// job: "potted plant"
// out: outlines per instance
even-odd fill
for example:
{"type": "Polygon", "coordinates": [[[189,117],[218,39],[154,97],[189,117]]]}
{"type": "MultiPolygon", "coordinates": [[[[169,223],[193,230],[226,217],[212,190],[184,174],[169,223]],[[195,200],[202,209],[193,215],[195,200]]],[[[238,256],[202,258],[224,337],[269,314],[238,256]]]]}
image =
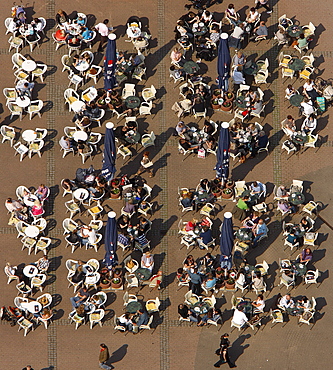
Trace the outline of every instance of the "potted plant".
{"type": "Polygon", "coordinates": [[[113,199],[115,199],[119,198],[121,193],[119,188],[115,188],[110,191],[110,197],[113,199]]]}
{"type": "Polygon", "coordinates": [[[218,98],[216,98],[218,97],[214,98],[211,100],[211,104],[213,109],[219,109],[220,107],[219,103],[218,102],[218,98]]]}
{"type": "Polygon", "coordinates": [[[117,289],[121,287],[122,285],[122,278],[120,277],[114,277],[116,278],[112,278],[111,283],[111,287],[117,289]]]}
{"type": "Polygon", "coordinates": [[[233,190],[230,188],[224,188],[222,191],[222,198],[226,199],[230,199],[233,195],[233,190]]]}
{"type": "Polygon", "coordinates": [[[225,288],[228,289],[234,289],[235,287],[235,280],[233,278],[229,278],[229,279],[225,281],[225,288]]]}
{"type": "Polygon", "coordinates": [[[230,101],[224,101],[221,107],[222,111],[230,111],[232,108],[232,102],[230,101]]]}
{"type": "Polygon", "coordinates": [[[112,180],[111,183],[111,187],[114,188],[119,188],[120,182],[121,181],[117,178],[116,178],[112,180]]]}
{"type": "Polygon", "coordinates": [[[214,90],[212,96],[213,94],[213,98],[216,98],[221,96],[221,90],[220,89],[216,89],[214,90]]]}
{"type": "Polygon", "coordinates": [[[101,279],[99,284],[101,289],[108,289],[111,285],[111,281],[105,277],[101,278],[101,279]]]}
{"type": "Polygon", "coordinates": [[[212,186],[212,191],[213,195],[217,198],[221,196],[222,192],[222,189],[216,186],[214,186],[213,188],[212,186]]]}
{"type": "Polygon", "coordinates": [[[228,188],[232,189],[234,186],[234,181],[233,181],[229,179],[226,183],[225,185],[227,189],[228,188]]]}
{"type": "Polygon", "coordinates": [[[234,99],[234,94],[231,92],[227,92],[224,96],[227,101],[230,101],[234,99]]]}

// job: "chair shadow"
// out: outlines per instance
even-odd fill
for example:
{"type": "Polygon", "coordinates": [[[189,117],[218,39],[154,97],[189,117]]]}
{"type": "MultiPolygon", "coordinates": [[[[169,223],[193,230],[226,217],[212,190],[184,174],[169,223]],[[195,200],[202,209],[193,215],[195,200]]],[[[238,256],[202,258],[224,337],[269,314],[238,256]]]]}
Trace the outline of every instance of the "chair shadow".
{"type": "Polygon", "coordinates": [[[61,295],[56,293],[57,294],[53,294],[52,297],[52,302],[51,306],[52,308],[58,305],[62,302],[62,297],[61,295]]]}
{"type": "Polygon", "coordinates": [[[119,362],[120,361],[126,356],[127,352],[128,344],[123,344],[122,346],[117,349],[117,350],[112,353],[111,357],[107,360],[107,364],[110,365],[113,363],[119,362]]]}

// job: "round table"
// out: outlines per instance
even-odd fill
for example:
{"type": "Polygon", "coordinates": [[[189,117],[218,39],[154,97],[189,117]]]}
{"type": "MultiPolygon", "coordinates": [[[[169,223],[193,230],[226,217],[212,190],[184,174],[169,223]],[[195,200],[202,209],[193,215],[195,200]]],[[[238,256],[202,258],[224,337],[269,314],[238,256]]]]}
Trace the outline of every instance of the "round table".
{"type": "Polygon", "coordinates": [[[287,28],[287,33],[290,37],[294,38],[298,37],[304,32],[302,28],[296,25],[292,25],[287,28]]]}
{"type": "Polygon", "coordinates": [[[36,69],[37,65],[33,60],[25,60],[22,64],[21,68],[27,72],[30,72],[36,69]]]}
{"type": "Polygon", "coordinates": [[[37,237],[39,235],[40,231],[40,230],[37,226],[29,225],[30,226],[26,227],[25,231],[24,231],[26,236],[33,238],[37,237]]]}
{"type": "Polygon", "coordinates": [[[28,265],[26,266],[25,266],[23,270],[23,274],[28,277],[31,278],[37,275],[38,273],[38,268],[36,266],[32,265],[28,265]]]}
{"type": "Polygon", "coordinates": [[[86,61],[83,61],[79,62],[79,64],[75,66],[76,69],[81,72],[86,71],[90,66],[90,64],[86,61]]]}
{"type": "Polygon", "coordinates": [[[242,308],[243,308],[243,312],[246,314],[252,314],[253,307],[251,303],[252,302],[246,301],[242,301],[238,303],[237,308],[237,309],[242,308]]]}
{"type": "Polygon", "coordinates": [[[71,104],[71,109],[76,113],[80,112],[85,107],[85,103],[79,100],[76,101],[71,104]]]}
{"type": "Polygon", "coordinates": [[[251,230],[243,228],[239,229],[238,229],[235,235],[235,238],[239,239],[241,241],[245,242],[252,241],[253,234],[251,230]]]}
{"type": "Polygon", "coordinates": [[[135,313],[142,308],[142,306],[140,302],[136,301],[133,301],[129,302],[126,306],[126,312],[132,313],[133,314],[135,313]]]}
{"type": "Polygon", "coordinates": [[[17,97],[15,101],[18,106],[22,108],[25,108],[29,106],[31,102],[31,99],[29,97],[25,96],[20,96],[18,97],[17,97]]]}
{"type": "Polygon", "coordinates": [[[129,136],[126,136],[125,139],[128,143],[132,144],[136,144],[139,143],[141,136],[138,132],[134,132],[134,134],[129,136]]]}
{"type": "Polygon", "coordinates": [[[22,302],[21,304],[22,308],[33,314],[37,313],[41,311],[43,307],[40,302],[34,301],[30,301],[32,302],[22,302]]]}
{"type": "Polygon", "coordinates": [[[288,198],[288,200],[291,204],[295,205],[299,205],[304,203],[305,199],[305,198],[304,194],[299,192],[294,192],[296,193],[292,193],[288,198]]]}
{"type": "Polygon", "coordinates": [[[75,134],[74,132],[73,137],[76,142],[83,141],[87,141],[88,137],[88,134],[84,131],[75,131],[75,134]]]}
{"type": "Polygon", "coordinates": [[[246,100],[246,97],[243,95],[241,95],[237,97],[234,101],[236,106],[241,109],[246,109],[249,105],[250,107],[250,103],[249,100],[246,100]]]}
{"type": "Polygon", "coordinates": [[[134,273],[139,280],[144,280],[144,281],[148,280],[151,276],[151,272],[150,270],[146,268],[141,268],[140,266],[134,273]]]}
{"type": "Polygon", "coordinates": [[[140,98],[135,96],[129,96],[125,99],[125,103],[127,107],[127,108],[131,109],[138,108],[140,105],[140,98]]]}
{"type": "Polygon", "coordinates": [[[199,28],[195,31],[193,30],[194,35],[197,36],[201,36],[205,35],[208,31],[208,29],[205,25],[203,26],[199,26],[199,28]]]}
{"type": "Polygon", "coordinates": [[[78,200],[82,201],[88,198],[89,196],[89,191],[83,188],[79,188],[77,189],[73,192],[73,196],[78,200]]]}
{"type": "Polygon", "coordinates": [[[193,74],[197,73],[200,69],[200,68],[196,62],[190,60],[184,63],[183,69],[186,74],[193,74]]]}
{"type": "Polygon", "coordinates": [[[307,266],[303,263],[296,263],[292,265],[294,266],[293,267],[296,275],[299,276],[304,276],[307,272],[307,266]]]}
{"type": "Polygon", "coordinates": [[[24,196],[23,198],[24,204],[28,206],[29,207],[33,207],[35,205],[35,201],[38,200],[38,197],[35,195],[31,193],[30,192],[28,196],[24,196]]]}
{"type": "Polygon", "coordinates": [[[198,301],[200,302],[196,302],[192,307],[193,311],[198,314],[203,314],[207,313],[210,307],[207,303],[198,301]]]}
{"type": "Polygon", "coordinates": [[[30,129],[23,131],[22,135],[22,139],[26,141],[27,142],[33,142],[37,137],[37,133],[33,130],[30,129]]]}
{"type": "Polygon", "coordinates": [[[296,145],[304,145],[308,140],[308,136],[304,134],[305,135],[297,133],[296,135],[291,137],[292,142],[296,145]]]}
{"type": "Polygon", "coordinates": [[[98,272],[94,272],[94,273],[85,277],[85,284],[97,284],[97,283],[100,279],[100,274],[98,272]]]}
{"type": "Polygon", "coordinates": [[[304,99],[304,96],[299,94],[295,94],[290,97],[289,101],[292,106],[299,107],[301,103],[304,99]]]}
{"type": "Polygon", "coordinates": [[[133,38],[138,38],[141,34],[141,29],[139,27],[131,26],[133,27],[128,27],[126,32],[128,37],[133,38]]]}
{"type": "Polygon", "coordinates": [[[288,64],[288,68],[289,68],[294,71],[302,71],[306,64],[303,60],[297,58],[293,58],[288,64]]]}
{"type": "Polygon", "coordinates": [[[258,72],[259,68],[257,64],[254,61],[249,67],[245,67],[244,69],[244,73],[247,75],[254,75],[258,72]]]}

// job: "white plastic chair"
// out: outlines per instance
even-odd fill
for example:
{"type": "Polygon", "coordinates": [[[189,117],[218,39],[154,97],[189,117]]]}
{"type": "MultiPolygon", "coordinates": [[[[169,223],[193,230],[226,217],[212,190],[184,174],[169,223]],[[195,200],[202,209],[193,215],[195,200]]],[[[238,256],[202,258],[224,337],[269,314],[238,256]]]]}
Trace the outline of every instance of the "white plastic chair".
{"type": "Polygon", "coordinates": [[[7,106],[11,114],[10,118],[11,120],[14,116],[18,116],[20,117],[20,121],[22,120],[23,110],[24,109],[20,107],[14,102],[9,101],[7,106]]]}
{"type": "Polygon", "coordinates": [[[44,254],[48,254],[46,252],[48,247],[49,247],[51,243],[51,239],[46,237],[40,237],[36,244],[35,245],[35,255],[36,255],[38,251],[43,251],[44,254]]]}
{"type": "Polygon", "coordinates": [[[156,97],[156,92],[157,92],[154,86],[152,85],[150,86],[152,87],[143,89],[142,94],[142,96],[145,102],[148,102],[155,99],[156,97]]]}
{"type": "Polygon", "coordinates": [[[13,145],[13,147],[15,150],[15,155],[19,154],[20,156],[20,161],[22,161],[24,156],[29,153],[29,148],[24,145],[20,142],[17,142],[17,143],[13,145]]]}
{"type": "Polygon", "coordinates": [[[153,105],[151,101],[149,102],[142,102],[139,108],[139,115],[151,115],[151,110],[153,106],[153,105]]]}
{"type": "Polygon", "coordinates": [[[36,152],[41,159],[41,150],[43,149],[44,145],[44,141],[42,140],[37,140],[39,141],[35,141],[29,144],[29,158],[32,158],[32,155],[36,152]]]}
{"type": "Polygon", "coordinates": [[[70,81],[68,87],[72,84],[74,85],[75,89],[76,92],[78,88],[78,87],[83,81],[83,77],[80,76],[75,74],[70,74],[68,77],[70,81]]]}
{"type": "Polygon", "coordinates": [[[31,120],[33,115],[36,114],[41,118],[40,110],[41,111],[43,107],[43,101],[41,100],[34,100],[36,101],[31,101],[31,104],[27,107],[27,111],[29,114],[29,119],[31,120]]]}
{"type": "Polygon", "coordinates": [[[56,45],[56,50],[55,48],[56,52],[61,45],[66,45],[66,41],[64,40],[60,40],[60,41],[55,38],[55,33],[52,33],[53,43],[57,44],[56,45]]]}
{"type": "Polygon", "coordinates": [[[24,331],[24,336],[26,336],[30,328],[31,329],[33,330],[33,323],[24,317],[21,317],[17,322],[17,323],[19,327],[18,331],[20,331],[20,329],[23,329],[24,331]]]}
{"type": "Polygon", "coordinates": [[[1,125],[0,131],[3,138],[2,137],[2,142],[3,144],[6,140],[10,141],[11,148],[13,145],[13,143],[15,139],[16,133],[15,134],[15,129],[9,126],[7,126],[3,125],[2,127],[1,125]]]}
{"type": "Polygon", "coordinates": [[[66,218],[65,220],[64,218],[62,225],[64,230],[64,234],[69,233],[79,228],[79,225],[74,221],[70,218],[66,218]]]}
{"type": "Polygon", "coordinates": [[[154,146],[155,145],[155,141],[156,137],[153,131],[152,130],[150,134],[146,134],[142,135],[141,139],[141,143],[144,148],[146,148],[150,146],[154,146]]]}
{"type": "Polygon", "coordinates": [[[40,77],[41,82],[44,82],[44,77],[43,77],[47,70],[47,66],[46,64],[38,63],[36,69],[32,71],[32,79],[40,77]]]}
{"type": "Polygon", "coordinates": [[[104,317],[105,313],[106,312],[102,309],[98,309],[91,313],[89,314],[90,328],[91,329],[93,328],[94,324],[98,323],[100,326],[101,328],[102,326],[102,321],[104,317]]]}
{"type": "Polygon", "coordinates": [[[90,157],[91,157],[92,153],[93,153],[93,149],[92,146],[89,145],[88,148],[89,146],[89,150],[87,152],[83,153],[84,152],[79,152],[80,155],[82,159],[82,163],[84,164],[87,158],[90,157]]]}
{"type": "Polygon", "coordinates": [[[22,47],[23,43],[24,42],[22,38],[13,36],[11,36],[8,41],[9,45],[9,53],[13,47],[16,51],[17,54],[18,52],[20,47],[22,47]]]}
{"type": "Polygon", "coordinates": [[[136,94],[135,88],[135,84],[131,84],[127,83],[124,88],[122,92],[122,98],[125,99],[130,96],[135,96],[136,94]]]}
{"type": "Polygon", "coordinates": [[[75,102],[79,100],[80,100],[79,95],[78,96],[77,92],[70,88],[69,88],[65,90],[64,95],[65,100],[65,104],[68,103],[69,105],[69,111],[73,110],[72,109],[71,105],[75,102]]]}

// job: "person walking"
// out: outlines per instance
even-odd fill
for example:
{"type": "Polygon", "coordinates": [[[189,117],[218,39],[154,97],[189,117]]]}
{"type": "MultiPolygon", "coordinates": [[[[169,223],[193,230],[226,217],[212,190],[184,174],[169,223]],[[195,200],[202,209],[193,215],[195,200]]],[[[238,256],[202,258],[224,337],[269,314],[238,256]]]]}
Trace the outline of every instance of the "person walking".
{"type": "Polygon", "coordinates": [[[104,343],[101,343],[100,346],[99,362],[99,366],[100,368],[108,370],[112,369],[114,368],[106,364],[106,361],[110,358],[108,348],[104,343]]]}
{"type": "Polygon", "coordinates": [[[238,367],[233,363],[232,363],[229,357],[228,348],[230,346],[229,335],[230,334],[226,333],[221,336],[220,347],[215,353],[220,356],[220,360],[214,364],[214,367],[219,368],[221,364],[228,363],[229,367],[229,368],[233,368],[238,367]]]}
{"type": "Polygon", "coordinates": [[[141,165],[136,175],[139,175],[146,171],[146,169],[149,174],[149,176],[151,179],[154,175],[153,168],[153,164],[151,160],[149,158],[149,154],[151,154],[147,151],[143,153],[143,157],[140,164],[142,164],[141,165]]]}
{"type": "Polygon", "coordinates": [[[100,41],[97,52],[103,52],[103,45],[107,42],[109,33],[112,29],[112,27],[109,28],[108,25],[109,21],[110,20],[106,19],[102,22],[98,23],[95,27],[95,28],[98,32],[100,36],[100,41]]]}

